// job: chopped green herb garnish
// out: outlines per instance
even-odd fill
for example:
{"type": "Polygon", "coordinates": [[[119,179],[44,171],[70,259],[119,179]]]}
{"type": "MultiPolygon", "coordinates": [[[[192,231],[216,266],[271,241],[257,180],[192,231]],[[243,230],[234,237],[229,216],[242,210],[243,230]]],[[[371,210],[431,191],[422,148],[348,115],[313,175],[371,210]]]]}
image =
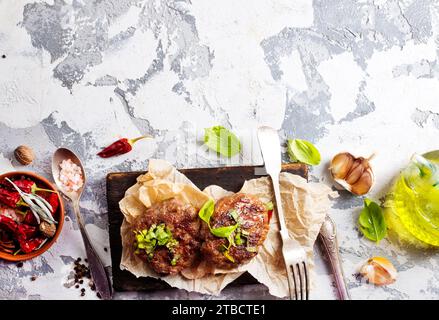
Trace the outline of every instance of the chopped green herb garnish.
{"type": "Polygon", "coordinates": [[[230,215],[235,221],[236,222],[238,223],[239,221],[238,222],[239,217],[239,213],[235,210],[234,209],[228,213],[230,214],[230,215]]]}
{"type": "Polygon", "coordinates": [[[135,254],[140,254],[143,250],[147,255],[151,259],[155,250],[157,246],[165,246],[171,253],[178,244],[178,240],[174,239],[172,233],[168,227],[164,224],[157,225],[153,224],[148,230],[136,231],[135,236],[136,241],[135,244],[135,254]]]}
{"type": "Polygon", "coordinates": [[[171,265],[174,266],[175,266],[180,258],[180,255],[175,255],[171,261],[171,265]]]}
{"type": "Polygon", "coordinates": [[[274,206],[272,202],[271,201],[265,204],[265,206],[267,211],[270,211],[274,209],[274,206]]]}
{"type": "Polygon", "coordinates": [[[241,236],[242,234],[243,233],[239,230],[240,231],[236,232],[235,236],[235,240],[234,238],[236,245],[240,245],[244,244],[245,241],[244,240],[241,236]]]}
{"type": "Polygon", "coordinates": [[[226,251],[223,253],[225,257],[231,261],[233,263],[235,263],[235,261],[233,257],[229,254],[229,251],[226,251]]]}

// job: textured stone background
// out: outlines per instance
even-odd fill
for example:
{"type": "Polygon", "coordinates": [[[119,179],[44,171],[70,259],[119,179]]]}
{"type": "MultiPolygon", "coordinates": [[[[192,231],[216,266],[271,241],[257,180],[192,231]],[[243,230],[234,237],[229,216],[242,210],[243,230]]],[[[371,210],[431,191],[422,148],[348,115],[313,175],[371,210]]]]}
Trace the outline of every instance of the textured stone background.
{"type": "MultiPolygon", "coordinates": [[[[185,0],[60,0],[48,1],[0,0],[0,171],[23,169],[13,160],[12,151],[19,143],[33,146],[38,159],[30,169],[49,177],[50,156],[57,147],[67,146],[75,151],[85,160],[89,181],[81,206],[96,246],[108,265],[110,261],[106,225],[105,176],[109,171],[144,170],[150,157],[167,159],[178,167],[217,166],[226,162],[206,152],[197,140],[202,128],[218,124],[231,128],[240,135],[245,147],[244,154],[230,163],[262,163],[254,139],[254,129],[260,124],[268,124],[281,130],[282,137],[297,137],[312,140],[322,152],[324,162],[312,170],[312,179],[330,183],[326,173],[327,163],[336,152],[347,150],[365,155],[377,152],[374,164],[378,182],[370,196],[377,201],[384,195],[394,177],[414,153],[438,148],[439,112],[439,69],[438,65],[439,3],[433,0],[372,1],[331,0],[221,1],[185,0]],[[155,139],[140,142],[131,154],[103,161],[95,156],[97,151],[120,136],[134,137],[146,133],[154,135],[155,139]]],[[[355,225],[363,200],[342,192],[330,212],[338,226],[342,256],[352,296],[356,299],[439,299],[438,253],[413,250],[385,240],[377,246],[361,237],[355,225]],[[382,255],[391,259],[399,271],[399,281],[385,288],[373,288],[354,277],[358,266],[372,255],[382,255]]],[[[70,211],[60,240],[48,253],[19,267],[0,261],[0,298],[73,299],[80,297],[78,291],[65,287],[73,259],[85,255],[73,215],[70,211]]],[[[318,276],[313,298],[332,299],[334,295],[328,271],[317,254],[318,276]]],[[[257,286],[226,290],[220,298],[270,298],[265,289],[257,286]]],[[[115,298],[210,298],[184,292],[170,291],[161,293],[137,294],[117,294],[115,298]]],[[[90,291],[85,298],[95,298],[90,291]]]]}

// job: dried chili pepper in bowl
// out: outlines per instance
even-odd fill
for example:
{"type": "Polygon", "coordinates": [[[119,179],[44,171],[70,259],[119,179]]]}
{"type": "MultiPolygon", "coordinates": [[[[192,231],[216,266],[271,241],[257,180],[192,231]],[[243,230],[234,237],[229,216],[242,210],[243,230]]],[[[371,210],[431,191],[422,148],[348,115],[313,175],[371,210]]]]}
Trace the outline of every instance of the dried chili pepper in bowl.
{"type": "Polygon", "coordinates": [[[118,140],[102,150],[102,151],[96,154],[102,158],[107,158],[120,155],[125,154],[133,150],[133,145],[138,141],[147,138],[151,137],[149,136],[142,136],[135,139],[131,139],[123,138],[118,140]]]}
{"type": "Polygon", "coordinates": [[[22,180],[15,180],[14,182],[17,187],[21,190],[26,193],[30,193],[34,194],[37,192],[47,192],[54,193],[55,191],[48,189],[41,188],[37,187],[37,184],[33,181],[25,179],[20,179],[22,180]]]}
{"type": "Polygon", "coordinates": [[[24,239],[20,239],[18,240],[20,245],[20,250],[26,254],[32,253],[33,252],[41,247],[46,240],[47,242],[47,238],[43,237],[40,236],[29,240],[24,239]]]}
{"type": "Polygon", "coordinates": [[[51,183],[44,178],[30,172],[13,172],[0,175],[0,200],[1,204],[6,210],[0,211],[0,259],[12,261],[19,261],[28,260],[38,256],[45,252],[56,242],[63,226],[64,218],[64,205],[58,193],[51,183]],[[51,224],[50,228],[41,228],[42,223],[51,224]],[[46,209],[46,215],[40,215],[43,205],[46,209]],[[23,202],[28,203],[27,207],[21,205],[23,202]]]}
{"type": "Polygon", "coordinates": [[[25,202],[23,202],[19,193],[15,191],[11,191],[7,189],[3,188],[0,188],[0,203],[12,208],[17,208],[21,206],[27,206],[25,202]]]}

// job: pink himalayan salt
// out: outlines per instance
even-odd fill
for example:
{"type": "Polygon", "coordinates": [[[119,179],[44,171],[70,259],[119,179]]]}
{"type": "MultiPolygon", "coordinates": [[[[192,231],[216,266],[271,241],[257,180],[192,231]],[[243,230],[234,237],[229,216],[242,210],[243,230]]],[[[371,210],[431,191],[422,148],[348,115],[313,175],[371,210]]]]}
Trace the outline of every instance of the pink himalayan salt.
{"type": "Polygon", "coordinates": [[[84,182],[81,168],[77,165],[70,160],[72,159],[62,160],[62,162],[60,165],[61,170],[60,171],[60,175],[59,179],[65,190],[69,192],[76,192],[81,189],[84,184],[84,182]]]}

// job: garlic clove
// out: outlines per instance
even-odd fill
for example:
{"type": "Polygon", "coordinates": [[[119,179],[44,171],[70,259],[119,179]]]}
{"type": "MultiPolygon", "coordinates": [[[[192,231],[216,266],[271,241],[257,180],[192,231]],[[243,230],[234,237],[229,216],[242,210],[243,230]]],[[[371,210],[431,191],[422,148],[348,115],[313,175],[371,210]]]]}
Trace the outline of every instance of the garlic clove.
{"type": "Polygon", "coordinates": [[[364,264],[360,270],[360,274],[364,277],[371,283],[379,286],[392,284],[396,281],[397,275],[397,271],[391,262],[387,259],[383,257],[373,257],[364,264]]]}
{"type": "Polygon", "coordinates": [[[356,195],[364,195],[368,193],[371,189],[374,183],[374,175],[372,171],[373,170],[367,169],[369,170],[364,171],[362,175],[357,182],[349,186],[351,187],[350,193],[351,192],[356,195]]]}
{"type": "Polygon", "coordinates": [[[369,161],[372,157],[368,159],[361,157],[356,157],[349,153],[345,152],[346,153],[340,153],[335,156],[331,162],[330,171],[336,183],[337,188],[341,187],[356,195],[363,195],[369,192],[375,182],[375,178],[371,167],[369,161]]]}
{"type": "Polygon", "coordinates": [[[352,166],[354,161],[354,157],[350,154],[345,152],[346,153],[340,153],[338,154],[332,159],[330,169],[332,176],[336,179],[344,179],[347,175],[349,173],[350,169],[352,166]]]}
{"type": "Polygon", "coordinates": [[[355,183],[359,180],[363,173],[365,169],[364,165],[363,164],[362,158],[359,158],[355,160],[351,169],[348,174],[345,178],[346,182],[351,185],[355,183]]]}
{"type": "Polygon", "coordinates": [[[336,183],[335,187],[339,190],[346,190],[352,193],[352,186],[345,181],[346,180],[340,179],[334,179],[334,180],[336,183]]]}

